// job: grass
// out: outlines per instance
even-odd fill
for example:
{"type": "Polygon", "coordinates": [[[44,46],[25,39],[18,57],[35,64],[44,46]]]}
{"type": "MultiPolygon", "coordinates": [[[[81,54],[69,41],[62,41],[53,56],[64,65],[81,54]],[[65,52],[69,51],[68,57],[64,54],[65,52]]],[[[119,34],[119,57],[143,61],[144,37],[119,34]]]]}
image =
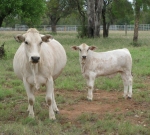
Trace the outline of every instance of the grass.
{"type": "MultiPolygon", "coordinates": [[[[127,36],[125,36],[124,32],[118,31],[110,31],[110,36],[106,39],[101,38],[93,39],[83,39],[77,38],[77,33],[67,33],[59,32],[53,37],[57,40],[63,45],[66,51],[68,60],[65,68],[63,72],[59,78],[55,82],[55,89],[60,92],[56,96],[56,101],[60,110],[62,110],[66,108],[74,113],[75,110],[72,105],[77,104],[86,100],[86,96],[84,95],[77,96],[72,94],[73,95],[68,96],[64,93],[61,94],[61,90],[74,93],[78,91],[87,93],[86,89],[86,82],[82,76],[78,58],[78,52],[72,50],[70,46],[76,45],[80,45],[81,43],[85,43],[89,45],[95,45],[98,52],[127,47],[130,51],[133,59],[133,67],[132,71],[134,79],[133,88],[133,97],[136,104],[141,105],[145,105],[145,110],[141,110],[140,106],[137,110],[120,113],[119,112],[123,111],[118,107],[114,108],[116,112],[99,114],[84,112],[80,115],[74,120],[70,120],[67,115],[65,116],[60,114],[56,115],[57,121],[52,121],[48,120],[48,108],[45,103],[45,90],[43,86],[40,91],[36,93],[35,112],[35,119],[28,118],[28,113],[26,112],[28,103],[27,102],[27,98],[22,81],[19,80],[15,75],[13,71],[12,65],[13,57],[16,51],[20,44],[14,41],[13,36],[25,32],[0,32],[0,44],[5,43],[6,56],[2,59],[0,59],[0,134],[23,135],[31,135],[35,134],[44,135],[50,134],[54,135],[58,135],[62,134],[67,135],[84,135],[82,134],[92,135],[107,134],[105,135],[115,134],[124,135],[128,134],[133,135],[137,134],[144,135],[149,135],[150,133],[150,113],[150,55],[149,32],[139,32],[139,40],[140,46],[135,48],[132,44],[132,40],[133,32],[128,32],[127,36]],[[141,119],[141,123],[138,123],[138,120],[134,118],[137,114],[141,119]]],[[[102,90],[110,92],[115,91],[123,93],[123,83],[119,74],[112,79],[105,77],[101,77],[96,79],[95,83],[95,87],[98,91],[102,90]]]]}

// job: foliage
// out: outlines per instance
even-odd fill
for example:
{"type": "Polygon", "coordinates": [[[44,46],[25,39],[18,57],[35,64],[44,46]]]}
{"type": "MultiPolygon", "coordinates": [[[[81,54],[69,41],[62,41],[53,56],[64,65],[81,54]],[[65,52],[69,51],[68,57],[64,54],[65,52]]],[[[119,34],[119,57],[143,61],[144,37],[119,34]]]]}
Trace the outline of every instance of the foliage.
{"type": "Polygon", "coordinates": [[[77,11],[76,13],[78,14],[77,17],[78,15],[78,20],[80,24],[80,26],[78,26],[78,37],[83,38],[83,37],[87,37],[88,35],[87,20],[87,1],[85,0],[72,0],[75,2],[77,11]]]}
{"type": "Polygon", "coordinates": [[[134,0],[133,3],[135,16],[135,20],[134,33],[133,40],[134,44],[139,44],[137,43],[138,41],[138,33],[139,23],[141,16],[142,11],[144,11],[149,10],[150,6],[150,1],[148,0],[134,0]]]}
{"type": "Polygon", "coordinates": [[[48,19],[49,17],[49,22],[51,23],[52,27],[52,31],[55,32],[56,32],[56,25],[60,19],[61,18],[63,18],[67,16],[72,13],[72,11],[74,7],[74,5],[72,1],[70,0],[47,0],[46,2],[47,6],[47,10],[46,12],[48,19]]]}
{"type": "Polygon", "coordinates": [[[40,19],[44,12],[45,8],[45,1],[43,0],[27,0],[23,1],[17,0],[1,0],[0,3],[0,26],[1,26],[5,18],[6,22],[7,22],[8,19],[9,21],[9,22],[14,20],[14,18],[18,20],[21,20],[22,23],[25,23],[29,25],[29,26],[33,26],[34,24],[38,24],[40,23],[40,19]]]}
{"type": "Polygon", "coordinates": [[[88,30],[87,26],[82,24],[81,26],[78,26],[78,37],[80,38],[84,38],[88,37],[88,30]]]}
{"type": "Polygon", "coordinates": [[[45,0],[27,0],[23,1],[23,3],[21,7],[21,11],[22,11],[20,15],[22,22],[24,22],[30,26],[32,26],[32,27],[36,24],[40,24],[41,20],[41,17],[44,15],[46,7],[45,2],[45,0]]]}
{"type": "Polygon", "coordinates": [[[19,13],[21,12],[22,1],[18,0],[4,0],[6,1],[2,0],[0,2],[0,10],[1,8],[0,13],[0,26],[1,26],[4,19],[5,18],[12,15],[14,16],[19,13]]]}
{"type": "Polygon", "coordinates": [[[112,23],[119,24],[123,24],[127,23],[129,24],[133,17],[133,11],[131,3],[127,0],[118,0],[120,1],[116,0],[114,0],[111,2],[112,3],[108,5],[107,10],[107,20],[112,23]],[[118,8],[119,7],[121,8],[118,8]]]}

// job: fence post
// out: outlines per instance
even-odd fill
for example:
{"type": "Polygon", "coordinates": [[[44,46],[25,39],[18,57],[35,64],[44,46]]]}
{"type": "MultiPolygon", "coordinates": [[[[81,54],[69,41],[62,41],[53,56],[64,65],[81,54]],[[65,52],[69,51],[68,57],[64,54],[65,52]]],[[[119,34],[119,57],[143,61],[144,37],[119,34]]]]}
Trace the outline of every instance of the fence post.
{"type": "Polygon", "coordinates": [[[127,36],[127,23],[125,23],[125,36],[127,36]]]}

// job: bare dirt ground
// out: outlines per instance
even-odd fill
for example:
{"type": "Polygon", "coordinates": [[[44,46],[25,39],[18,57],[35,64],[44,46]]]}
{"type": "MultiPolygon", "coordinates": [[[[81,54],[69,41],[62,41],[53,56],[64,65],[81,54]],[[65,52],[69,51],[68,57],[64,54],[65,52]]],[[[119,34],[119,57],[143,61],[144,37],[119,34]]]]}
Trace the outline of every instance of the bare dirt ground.
{"type": "Polygon", "coordinates": [[[74,122],[76,121],[78,117],[85,113],[90,113],[98,115],[98,119],[103,119],[104,116],[108,113],[113,114],[116,116],[120,114],[122,114],[126,119],[131,121],[136,124],[143,123],[141,124],[147,125],[145,124],[147,123],[143,122],[144,118],[142,114],[142,113],[148,109],[147,107],[149,106],[148,103],[142,102],[136,102],[134,98],[134,95],[132,99],[124,99],[122,95],[123,95],[123,92],[109,91],[97,90],[99,91],[94,91],[93,96],[94,96],[93,101],[89,101],[86,99],[87,93],[86,91],[81,92],[77,91],[76,91],[56,90],[55,93],[56,96],[60,96],[58,95],[64,96],[66,101],[70,98],[73,99],[74,99],[78,98],[77,102],[70,104],[65,103],[62,105],[58,106],[60,110],[59,115],[63,116],[69,120],[66,121],[74,122]],[[130,113],[130,115],[126,115],[129,113],[130,113]]]}

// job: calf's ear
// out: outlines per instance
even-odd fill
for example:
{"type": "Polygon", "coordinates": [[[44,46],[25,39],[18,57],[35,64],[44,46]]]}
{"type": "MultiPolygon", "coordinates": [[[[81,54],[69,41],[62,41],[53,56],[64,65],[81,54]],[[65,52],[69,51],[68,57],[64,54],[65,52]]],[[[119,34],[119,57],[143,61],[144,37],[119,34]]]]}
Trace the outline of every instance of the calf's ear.
{"type": "Polygon", "coordinates": [[[23,35],[19,35],[21,34],[18,35],[13,38],[18,42],[24,42],[25,41],[25,37],[24,39],[23,35]]]}
{"type": "Polygon", "coordinates": [[[50,35],[46,35],[41,37],[42,39],[42,41],[47,42],[49,42],[49,39],[53,39],[54,38],[50,35]]]}
{"type": "Polygon", "coordinates": [[[89,46],[90,51],[91,50],[94,50],[98,47],[93,46],[89,46]]]}
{"type": "Polygon", "coordinates": [[[78,50],[80,48],[77,46],[72,46],[71,48],[74,50],[78,50]]]}

